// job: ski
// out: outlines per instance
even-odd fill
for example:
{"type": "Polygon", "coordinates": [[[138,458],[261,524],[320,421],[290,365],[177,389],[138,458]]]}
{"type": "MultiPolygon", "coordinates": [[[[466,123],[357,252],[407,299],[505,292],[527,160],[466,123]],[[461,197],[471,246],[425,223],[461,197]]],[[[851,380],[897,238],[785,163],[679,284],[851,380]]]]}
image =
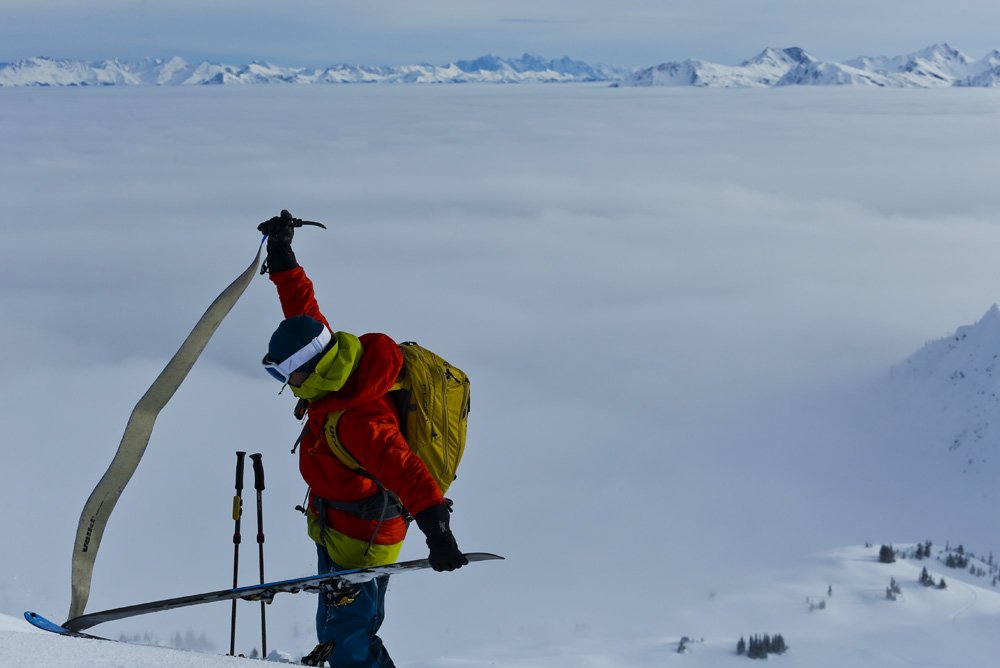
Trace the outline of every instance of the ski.
{"type": "MultiPolygon", "coordinates": [[[[155,612],[219,601],[240,599],[244,600],[270,602],[277,593],[321,592],[342,593],[348,595],[353,586],[364,583],[381,576],[395,575],[403,572],[430,568],[429,560],[419,559],[381,566],[347,570],[338,572],[185,596],[144,603],[77,616],[59,625],[33,612],[25,612],[25,619],[38,628],[63,635],[104,639],[81,632],[99,624],[155,612]]],[[[490,553],[470,553],[465,555],[470,562],[494,560],[504,558],[490,553]]]]}

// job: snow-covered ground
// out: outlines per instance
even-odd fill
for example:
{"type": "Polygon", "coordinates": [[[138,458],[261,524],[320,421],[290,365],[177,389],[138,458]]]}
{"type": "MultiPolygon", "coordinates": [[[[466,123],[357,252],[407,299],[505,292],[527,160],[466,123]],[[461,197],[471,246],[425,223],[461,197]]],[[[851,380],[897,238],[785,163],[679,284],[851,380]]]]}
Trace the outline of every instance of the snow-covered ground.
{"type": "MultiPolygon", "coordinates": [[[[462,548],[503,553],[507,561],[470,566],[454,574],[413,573],[394,579],[383,637],[400,667],[720,665],[734,661],[738,636],[780,632],[792,650],[771,660],[790,666],[965,666],[986,662],[997,651],[995,590],[989,578],[973,578],[932,560],[946,590],[919,588],[917,562],[874,563],[878,545],[932,541],[985,554],[998,548],[996,462],[988,439],[976,440],[973,465],[950,429],[926,430],[927,402],[908,403],[912,387],[949,405],[991,386],[979,376],[941,396],[954,370],[986,373],[998,285],[997,92],[992,90],[640,89],[571,84],[557,87],[8,88],[0,91],[0,189],[5,247],[0,276],[4,466],[0,467],[0,625],[0,665],[224,665],[230,607],[221,603],[99,626],[94,632],[168,642],[176,634],[207,635],[206,653],[89,643],[26,632],[18,616],[28,608],[60,621],[68,608],[70,551],[82,503],[110,462],[131,409],[215,295],[245,267],[256,249],[255,224],[285,208],[331,227],[301,230],[295,246],[328,315],[347,332],[382,331],[438,349],[471,374],[474,394],[469,449],[455,485],[455,531],[462,548]],[[918,349],[979,321],[966,364],[918,349]],[[884,600],[890,576],[901,583],[902,598],[884,600]],[[682,635],[694,640],[687,655],[675,652],[682,635]]],[[[258,277],[221,328],[191,375],[159,418],[145,458],[108,524],[94,576],[89,611],[228,586],[232,577],[233,451],[263,452],[269,482],[264,494],[267,574],[275,579],[312,573],[315,558],[295,510],[304,492],[289,450],[297,432],[290,397],[257,368],[267,338],[281,317],[271,286],[258,277]]],[[[279,596],[268,610],[268,645],[296,657],[313,647],[311,599],[279,596]]],[[[259,647],[258,606],[240,606],[238,650],[259,647]]],[[[255,545],[243,543],[242,583],[256,575],[255,545]]],[[[404,559],[424,555],[419,536],[405,546],[404,559]]],[[[990,421],[984,400],[974,415],[990,421]]]]}
{"type": "MultiPolygon", "coordinates": [[[[401,661],[401,665],[471,667],[489,665],[523,668],[676,665],[697,668],[738,664],[747,659],[737,654],[738,639],[779,634],[790,644],[786,652],[769,656],[782,667],[836,668],[844,666],[959,666],[979,663],[997,651],[996,631],[1000,620],[1000,595],[989,581],[943,565],[943,560],[956,551],[934,548],[930,559],[901,558],[890,564],[878,562],[879,545],[836,549],[803,560],[796,568],[753,576],[744,587],[682,609],[664,610],[667,620],[663,634],[609,638],[589,626],[577,626],[572,636],[539,643],[531,634],[449,651],[444,658],[422,662],[401,661]],[[918,581],[924,567],[936,584],[928,587],[918,581]]],[[[8,667],[78,668],[85,665],[106,668],[164,667],[220,668],[245,664],[243,660],[164,648],[63,638],[39,631],[17,619],[0,615],[0,657],[8,667]]],[[[300,658],[275,650],[270,660],[282,663],[300,658]]],[[[913,553],[915,545],[895,546],[896,550],[913,553]]]]}

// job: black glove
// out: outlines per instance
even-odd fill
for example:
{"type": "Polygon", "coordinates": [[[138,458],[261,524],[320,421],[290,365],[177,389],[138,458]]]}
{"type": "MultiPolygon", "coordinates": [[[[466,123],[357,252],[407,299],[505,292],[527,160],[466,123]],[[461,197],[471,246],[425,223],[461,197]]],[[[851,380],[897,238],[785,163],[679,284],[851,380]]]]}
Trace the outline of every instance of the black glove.
{"type": "Polygon", "coordinates": [[[281,214],[260,224],[257,229],[262,233],[268,235],[267,246],[268,255],[261,273],[268,271],[275,273],[291,270],[299,266],[291,247],[291,243],[294,235],[294,219],[287,210],[282,210],[281,214]]]}
{"type": "Polygon", "coordinates": [[[446,502],[432,506],[414,516],[419,529],[425,534],[428,547],[430,551],[429,560],[431,567],[436,571],[452,571],[468,564],[468,560],[458,547],[455,539],[450,529],[450,504],[446,502]]]}

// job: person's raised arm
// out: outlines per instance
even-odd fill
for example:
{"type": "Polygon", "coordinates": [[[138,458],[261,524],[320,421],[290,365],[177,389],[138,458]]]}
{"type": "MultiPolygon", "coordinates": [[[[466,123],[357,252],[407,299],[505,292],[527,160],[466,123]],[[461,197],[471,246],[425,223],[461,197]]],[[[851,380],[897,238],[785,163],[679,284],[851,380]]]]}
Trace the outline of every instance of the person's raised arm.
{"type": "Polygon", "coordinates": [[[257,229],[267,236],[267,256],[265,267],[272,282],[276,285],[285,318],[299,315],[307,315],[330,327],[328,322],[321,312],[316,300],[312,283],[298,263],[291,247],[296,221],[287,210],[283,210],[280,215],[260,224],[257,229]]]}

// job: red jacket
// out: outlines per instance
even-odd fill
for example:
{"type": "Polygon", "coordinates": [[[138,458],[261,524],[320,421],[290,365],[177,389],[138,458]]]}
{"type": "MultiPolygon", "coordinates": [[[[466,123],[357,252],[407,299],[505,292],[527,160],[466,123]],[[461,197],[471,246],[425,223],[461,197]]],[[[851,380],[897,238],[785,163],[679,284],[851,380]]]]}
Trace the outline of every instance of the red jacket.
{"type": "MultiPolygon", "coordinates": [[[[397,379],[402,366],[402,355],[396,343],[385,334],[365,334],[360,337],[364,352],[359,365],[343,389],[308,403],[308,430],[300,444],[300,472],[311,489],[310,508],[319,517],[316,495],[336,501],[353,501],[368,498],[380,492],[375,482],[345,466],[332,452],[326,441],[323,430],[329,412],[344,410],[337,427],[340,440],[368,472],[399,497],[404,506],[413,515],[444,501],[440,489],[422,462],[409,448],[399,429],[399,419],[393,403],[387,394],[397,379]]],[[[329,326],[316,301],[312,283],[300,266],[291,270],[269,275],[277,288],[285,317],[307,315],[329,326]]],[[[378,526],[377,520],[362,520],[342,511],[325,509],[326,524],[332,529],[357,540],[369,541],[378,526]]],[[[374,539],[375,544],[389,545],[401,542],[406,532],[406,524],[402,517],[382,522],[374,539]]]]}

